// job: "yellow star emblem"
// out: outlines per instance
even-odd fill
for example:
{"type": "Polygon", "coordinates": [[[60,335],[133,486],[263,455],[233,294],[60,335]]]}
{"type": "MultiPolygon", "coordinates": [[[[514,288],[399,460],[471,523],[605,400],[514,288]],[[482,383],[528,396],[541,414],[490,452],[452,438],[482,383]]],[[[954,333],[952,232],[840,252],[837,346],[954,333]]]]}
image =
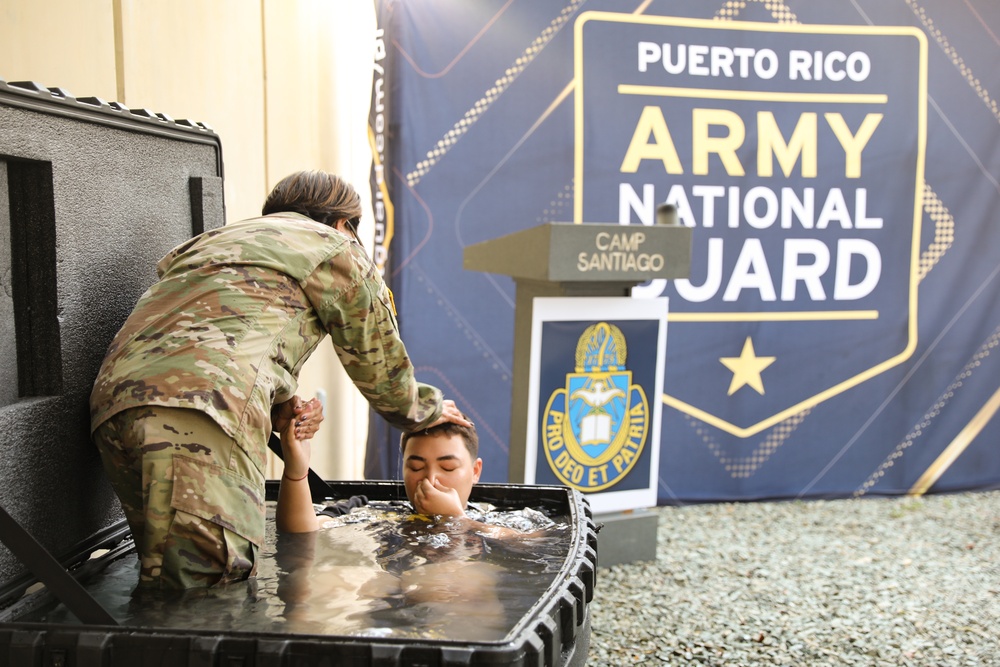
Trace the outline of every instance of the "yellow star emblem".
{"type": "Polygon", "coordinates": [[[729,357],[719,358],[720,362],[733,372],[733,377],[727,394],[732,395],[744,385],[749,385],[761,395],[765,394],[761,376],[761,372],[775,361],[776,357],[761,357],[756,355],[751,338],[747,336],[740,357],[729,357]]]}

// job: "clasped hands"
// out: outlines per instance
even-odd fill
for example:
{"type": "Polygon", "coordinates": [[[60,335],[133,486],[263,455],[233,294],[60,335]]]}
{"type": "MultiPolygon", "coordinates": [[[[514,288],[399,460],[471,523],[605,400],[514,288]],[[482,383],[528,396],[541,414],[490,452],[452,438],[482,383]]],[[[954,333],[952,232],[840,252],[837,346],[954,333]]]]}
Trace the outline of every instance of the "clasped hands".
{"type": "Polygon", "coordinates": [[[318,430],[324,418],[322,403],[316,398],[304,402],[299,396],[294,396],[287,401],[274,405],[271,412],[272,429],[280,433],[284,466],[284,476],[291,479],[299,479],[308,474],[311,454],[310,440],[318,430]]]}

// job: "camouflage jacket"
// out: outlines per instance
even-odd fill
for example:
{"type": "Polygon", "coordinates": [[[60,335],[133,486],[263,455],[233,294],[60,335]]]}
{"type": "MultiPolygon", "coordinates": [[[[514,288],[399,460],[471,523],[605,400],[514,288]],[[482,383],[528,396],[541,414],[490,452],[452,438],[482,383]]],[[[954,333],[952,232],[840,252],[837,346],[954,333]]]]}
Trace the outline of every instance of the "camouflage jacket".
{"type": "Polygon", "coordinates": [[[113,414],[127,408],[148,405],[193,408],[208,414],[262,467],[266,441],[271,428],[270,408],[294,396],[301,366],[328,333],[349,376],[374,409],[393,425],[404,430],[420,429],[440,416],[442,396],[438,389],[415,381],[412,366],[398,333],[388,289],[362,247],[335,230],[292,212],[245,220],[200,235],[174,248],[158,264],[159,281],[146,291],[108,349],[91,395],[92,431],[113,414]]]}

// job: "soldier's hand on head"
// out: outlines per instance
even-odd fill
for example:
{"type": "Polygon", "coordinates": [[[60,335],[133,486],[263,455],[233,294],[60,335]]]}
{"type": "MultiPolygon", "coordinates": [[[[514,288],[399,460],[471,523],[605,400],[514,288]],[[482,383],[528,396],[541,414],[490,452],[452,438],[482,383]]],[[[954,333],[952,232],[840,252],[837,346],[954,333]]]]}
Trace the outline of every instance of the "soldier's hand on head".
{"type": "Polygon", "coordinates": [[[430,428],[446,422],[450,422],[462,425],[468,427],[474,426],[473,422],[467,419],[463,413],[458,408],[453,400],[447,399],[442,401],[442,412],[439,418],[425,428],[430,428]]]}

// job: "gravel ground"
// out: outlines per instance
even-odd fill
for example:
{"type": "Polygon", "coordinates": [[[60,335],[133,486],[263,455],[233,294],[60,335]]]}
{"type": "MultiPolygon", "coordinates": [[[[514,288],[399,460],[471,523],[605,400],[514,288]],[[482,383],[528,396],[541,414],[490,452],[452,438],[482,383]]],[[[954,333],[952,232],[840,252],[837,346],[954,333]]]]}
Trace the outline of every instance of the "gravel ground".
{"type": "Polygon", "coordinates": [[[599,568],[595,598],[591,604],[592,628],[588,667],[617,667],[634,664],[738,666],[772,665],[816,667],[846,665],[943,667],[1000,665],[1000,491],[936,496],[772,503],[720,504],[659,508],[657,561],[599,568]]]}

